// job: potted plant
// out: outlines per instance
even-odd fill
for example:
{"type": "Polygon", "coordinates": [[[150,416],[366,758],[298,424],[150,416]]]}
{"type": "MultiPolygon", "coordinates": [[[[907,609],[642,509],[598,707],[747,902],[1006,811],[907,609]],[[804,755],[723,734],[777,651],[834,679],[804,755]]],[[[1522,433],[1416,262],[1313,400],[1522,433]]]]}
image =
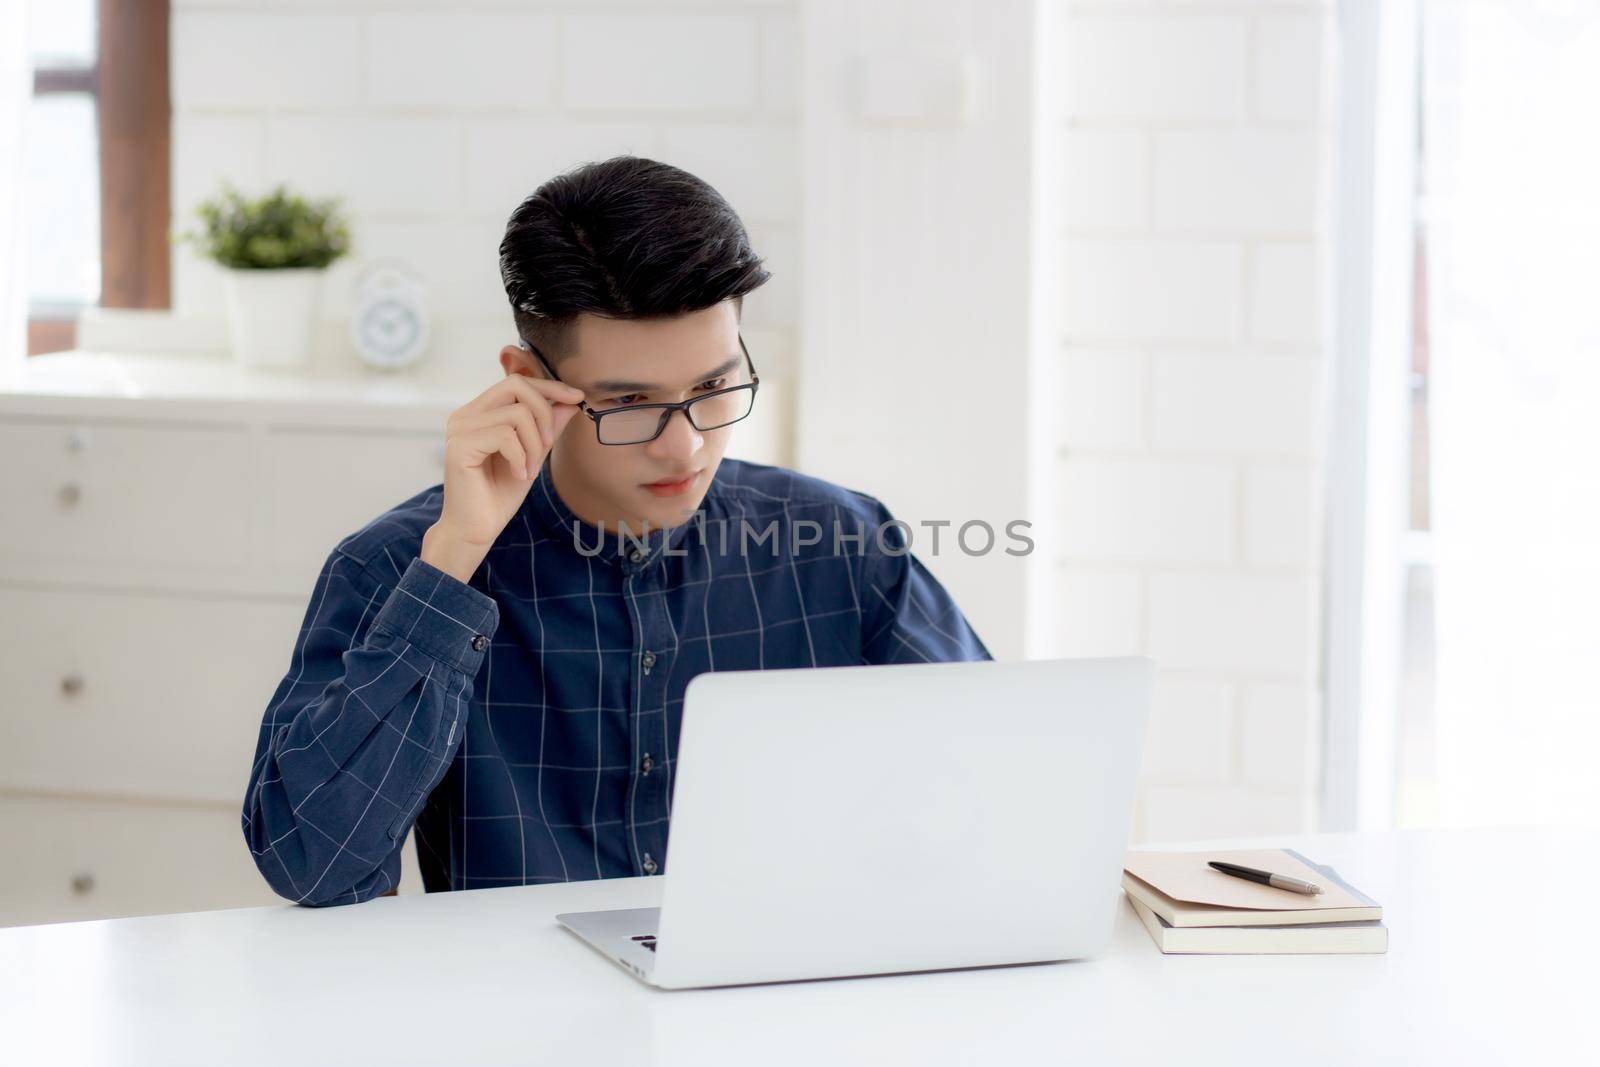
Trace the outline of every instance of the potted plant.
{"type": "Polygon", "coordinates": [[[230,185],[224,185],[220,194],[201,203],[196,210],[204,228],[184,236],[225,270],[225,292],[233,351],[243,365],[255,367],[298,367],[309,363],[322,271],[349,251],[349,229],[336,200],[309,201],[279,186],[259,199],[247,199],[230,185]]]}

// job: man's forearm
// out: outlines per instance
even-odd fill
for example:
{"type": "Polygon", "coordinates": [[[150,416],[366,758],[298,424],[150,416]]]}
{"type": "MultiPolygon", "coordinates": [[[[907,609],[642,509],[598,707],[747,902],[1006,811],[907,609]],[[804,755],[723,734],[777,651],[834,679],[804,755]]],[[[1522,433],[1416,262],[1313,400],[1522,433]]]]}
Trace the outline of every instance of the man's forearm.
{"type": "Polygon", "coordinates": [[[423,560],[413,560],[392,590],[374,580],[360,563],[336,551],[320,577],[287,674],[265,715],[242,814],[244,834],[261,873],[279,894],[298,903],[321,905],[358,901],[390,889],[399,878],[399,844],[460,745],[472,684],[499,619],[494,602],[479,591],[445,580],[446,575],[423,560]]]}

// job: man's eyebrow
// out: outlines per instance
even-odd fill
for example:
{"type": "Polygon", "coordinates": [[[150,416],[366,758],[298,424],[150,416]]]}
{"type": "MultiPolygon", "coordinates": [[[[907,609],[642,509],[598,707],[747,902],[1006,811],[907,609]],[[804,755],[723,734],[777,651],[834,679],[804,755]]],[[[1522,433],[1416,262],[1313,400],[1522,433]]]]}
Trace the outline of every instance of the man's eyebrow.
{"type": "MultiPolygon", "coordinates": [[[[590,389],[596,393],[617,393],[648,392],[662,389],[659,384],[619,379],[603,379],[593,383],[590,389]]],[[[697,383],[720,377],[736,369],[743,360],[742,354],[731,357],[711,370],[692,379],[697,383]]]]}

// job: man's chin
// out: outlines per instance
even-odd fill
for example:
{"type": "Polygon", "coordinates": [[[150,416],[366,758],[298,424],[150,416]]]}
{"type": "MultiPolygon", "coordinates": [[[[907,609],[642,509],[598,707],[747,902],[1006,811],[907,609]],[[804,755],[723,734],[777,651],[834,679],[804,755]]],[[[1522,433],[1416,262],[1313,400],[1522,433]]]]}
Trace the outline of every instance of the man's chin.
{"type": "Polygon", "coordinates": [[[658,499],[652,494],[641,488],[639,495],[644,498],[640,505],[639,513],[649,524],[652,529],[663,529],[677,526],[691,520],[700,507],[705,495],[705,490],[697,488],[693,491],[667,500],[658,499]]]}

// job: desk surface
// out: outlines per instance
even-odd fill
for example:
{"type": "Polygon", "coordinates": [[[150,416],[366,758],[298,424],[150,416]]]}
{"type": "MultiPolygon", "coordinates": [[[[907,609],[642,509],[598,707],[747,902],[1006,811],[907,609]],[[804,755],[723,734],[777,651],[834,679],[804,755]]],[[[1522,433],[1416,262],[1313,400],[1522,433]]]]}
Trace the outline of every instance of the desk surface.
{"type": "Polygon", "coordinates": [[[329,910],[272,907],[0,930],[0,1062],[13,1063],[304,1065],[319,1064],[717,1064],[1158,1062],[1311,1064],[1539,1062],[1598,1062],[1593,1013],[1594,920],[1544,909],[1550,883],[1529,871],[1553,867],[1569,887],[1600,882],[1600,833],[1502,830],[1326,835],[1210,844],[1244,847],[1287,845],[1333,866],[1385,905],[1391,951],[1379,956],[1161,956],[1124,902],[1112,949],[1089,961],[668,993],[645,987],[552,922],[562,911],[655,905],[660,879],[625,879],[393,898],[329,910]]]}

